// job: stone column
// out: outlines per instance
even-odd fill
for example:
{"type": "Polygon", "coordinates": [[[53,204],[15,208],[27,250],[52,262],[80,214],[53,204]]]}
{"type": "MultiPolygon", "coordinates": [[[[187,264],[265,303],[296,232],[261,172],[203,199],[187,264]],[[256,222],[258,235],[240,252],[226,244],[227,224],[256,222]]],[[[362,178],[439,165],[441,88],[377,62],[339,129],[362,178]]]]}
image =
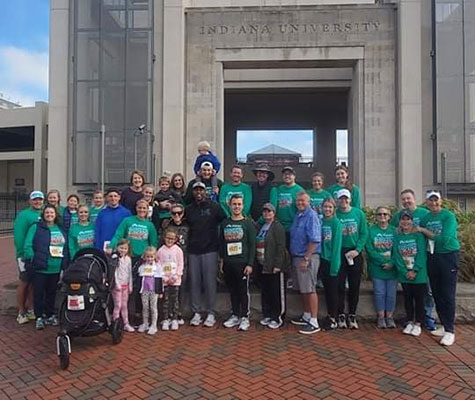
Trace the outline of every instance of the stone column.
{"type": "Polygon", "coordinates": [[[69,49],[69,0],[51,0],[50,13],[50,42],[49,65],[49,121],[48,144],[48,164],[47,185],[48,189],[53,188],[59,189],[63,196],[67,193],[68,175],[68,75],[69,49]]]}
{"type": "Polygon", "coordinates": [[[415,191],[417,200],[422,200],[423,169],[422,164],[422,85],[421,62],[422,53],[421,32],[421,7],[420,0],[401,0],[398,9],[398,32],[399,54],[398,72],[399,80],[399,103],[398,162],[398,192],[405,188],[411,188],[415,191]]]}

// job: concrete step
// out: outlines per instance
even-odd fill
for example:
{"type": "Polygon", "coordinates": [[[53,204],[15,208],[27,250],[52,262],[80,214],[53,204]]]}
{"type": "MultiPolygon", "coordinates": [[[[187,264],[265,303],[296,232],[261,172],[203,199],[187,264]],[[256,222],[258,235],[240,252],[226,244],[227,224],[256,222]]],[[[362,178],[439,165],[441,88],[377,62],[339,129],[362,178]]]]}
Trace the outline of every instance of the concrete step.
{"type": "MultiPolygon", "coordinates": [[[[456,320],[459,322],[475,322],[475,285],[466,283],[459,283],[457,286],[457,299],[456,320]]],[[[374,309],[372,283],[370,282],[362,282],[357,313],[359,318],[363,320],[376,320],[376,314],[374,309]]],[[[17,282],[6,284],[0,291],[0,314],[14,314],[17,312],[16,307],[16,292],[17,282]]],[[[223,316],[227,316],[230,311],[230,302],[229,295],[224,287],[219,286],[219,290],[215,309],[217,313],[223,316]]],[[[301,304],[299,295],[291,290],[287,290],[287,317],[294,317],[301,314],[301,304]]],[[[257,287],[252,287],[251,296],[252,312],[255,317],[261,314],[261,299],[260,292],[257,287]]],[[[403,291],[399,288],[397,294],[397,305],[395,315],[396,319],[404,318],[403,291]]],[[[326,317],[326,307],[323,289],[318,289],[319,305],[319,317],[326,317]]],[[[185,311],[190,315],[188,296],[185,296],[185,311]]]]}

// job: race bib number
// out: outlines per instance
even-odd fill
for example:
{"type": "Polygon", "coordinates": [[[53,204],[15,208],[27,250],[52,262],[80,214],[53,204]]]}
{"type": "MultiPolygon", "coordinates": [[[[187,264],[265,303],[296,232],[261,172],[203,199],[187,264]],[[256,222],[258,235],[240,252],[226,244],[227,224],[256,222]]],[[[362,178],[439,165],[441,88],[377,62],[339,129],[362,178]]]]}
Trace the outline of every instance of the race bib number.
{"type": "Polygon", "coordinates": [[[104,241],[103,247],[103,251],[106,252],[110,249],[110,241],[104,241]]]}
{"type": "Polygon", "coordinates": [[[168,276],[173,275],[177,274],[176,273],[177,268],[175,263],[174,262],[171,262],[163,264],[163,274],[168,276]]]}
{"type": "Polygon", "coordinates": [[[227,254],[228,256],[232,256],[241,255],[242,253],[242,242],[237,242],[235,243],[228,243],[227,246],[227,254]]]}
{"type": "Polygon", "coordinates": [[[153,267],[149,266],[151,267],[144,267],[143,271],[143,275],[146,276],[153,276],[154,271],[153,267]]]}
{"type": "Polygon", "coordinates": [[[83,310],[85,309],[84,296],[82,295],[68,295],[68,310],[76,311],[83,310]]]}
{"type": "Polygon", "coordinates": [[[63,257],[63,247],[61,246],[49,246],[50,253],[51,257],[59,258],[63,257]]]}

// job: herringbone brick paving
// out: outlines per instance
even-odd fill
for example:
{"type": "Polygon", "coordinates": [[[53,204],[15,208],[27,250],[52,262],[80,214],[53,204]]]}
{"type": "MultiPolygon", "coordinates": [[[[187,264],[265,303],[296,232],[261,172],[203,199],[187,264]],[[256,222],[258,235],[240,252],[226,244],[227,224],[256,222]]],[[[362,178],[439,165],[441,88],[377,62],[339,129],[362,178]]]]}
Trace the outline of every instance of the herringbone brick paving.
{"type": "Polygon", "coordinates": [[[114,346],[108,333],[97,337],[73,339],[70,369],[60,372],[55,351],[55,327],[36,333],[32,324],[17,326],[12,316],[2,316],[0,322],[0,398],[5,399],[219,399],[361,399],[375,400],[388,399],[456,400],[475,399],[475,325],[457,325],[457,343],[449,348],[443,348],[426,332],[419,338],[405,336],[398,330],[377,331],[372,324],[364,324],[359,331],[322,332],[311,336],[299,335],[293,326],[286,326],[280,331],[274,331],[254,325],[249,332],[239,332],[218,327],[210,329],[184,326],[177,332],[160,332],[154,337],[138,333],[126,334],[122,343],[114,346]]]}

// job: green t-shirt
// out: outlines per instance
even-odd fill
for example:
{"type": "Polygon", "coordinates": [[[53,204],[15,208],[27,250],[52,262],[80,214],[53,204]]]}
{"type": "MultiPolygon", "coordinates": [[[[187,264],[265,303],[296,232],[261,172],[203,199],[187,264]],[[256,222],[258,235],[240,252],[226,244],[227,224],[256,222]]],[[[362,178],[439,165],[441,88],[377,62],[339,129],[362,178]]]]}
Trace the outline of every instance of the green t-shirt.
{"type": "MultiPolygon", "coordinates": [[[[361,209],[362,205],[361,200],[361,195],[360,188],[355,184],[354,183],[351,192],[350,190],[351,196],[351,206],[354,207],[361,209]]],[[[336,183],[326,189],[333,197],[337,202],[337,194],[339,190],[347,188],[344,186],[342,186],[336,183]]]]}
{"type": "Polygon", "coordinates": [[[360,208],[352,207],[348,212],[342,212],[339,208],[337,211],[337,216],[343,225],[342,244],[342,248],[347,249],[355,249],[360,253],[366,244],[368,233],[368,229],[366,217],[364,213],[360,208]]]}
{"type": "Polygon", "coordinates": [[[221,224],[220,231],[220,253],[223,258],[225,264],[236,264],[253,266],[255,258],[256,238],[256,231],[251,220],[247,218],[241,220],[235,221],[230,218],[226,218],[221,224]]]}
{"type": "Polygon", "coordinates": [[[277,189],[277,212],[276,214],[277,218],[281,223],[286,231],[288,232],[293,222],[293,220],[297,212],[296,203],[296,197],[297,193],[304,190],[300,185],[294,184],[293,186],[289,187],[285,185],[280,185],[277,189]]]}
{"type": "Polygon", "coordinates": [[[322,210],[323,201],[327,198],[332,197],[330,193],[323,189],[318,192],[312,189],[311,188],[308,192],[308,193],[310,197],[310,204],[311,208],[321,216],[322,214],[323,216],[323,208],[322,210]]]}
{"type": "Polygon", "coordinates": [[[151,246],[157,247],[158,243],[158,235],[155,226],[150,221],[141,219],[136,216],[130,216],[123,220],[118,227],[111,241],[110,248],[115,249],[119,240],[123,238],[128,239],[130,243],[132,256],[137,257],[142,256],[146,247],[151,246]]]}
{"type": "MultiPolygon", "coordinates": [[[[46,269],[35,270],[39,273],[50,274],[55,274],[60,272],[63,258],[61,255],[64,254],[64,247],[66,244],[66,240],[60,228],[57,225],[47,226],[50,231],[50,236],[49,255],[46,267],[46,269]]],[[[37,229],[38,224],[34,224],[29,229],[25,240],[24,253],[25,258],[30,260],[34,258],[33,242],[37,229]]]]}
{"type": "Polygon", "coordinates": [[[444,208],[436,214],[429,212],[421,222],[421,226],[426,228],[435,234],[434,241],[435,245],[434,249],[435,253],[447,253],[460,250],[460,243],[457,236],[457,230],[458,226],[456,218],[453,212],[452,212],[444,208]]]}
{"type": "Polygon", "coordinates": [[[14,222],[14,243],[16,251],[16,258],[23,258],[24,254],[24,249],[25,241],[28,231],[30,227],[41,219],[41,214],[42,210],[36,210],[31,207],[28,207],[20,212],[17,216],[14,222]]]}
{"type": "Polygon", "coordinates": [[[70,227],[79,223],[78,211],[70,211],[71,217],[71,222],[70,227]]]}
{"type": "MultiPolygon", "coordinates": [[[[412,211],[413,221],[413,225],[416,226],[420,226],[420,224],[422,220],[429,212],[430,211],[423,207],[417,207],[412,211]]],[[[391,220],[391,224],[395,227],[399,227],[399,221],[400,215],[403,210],[398,210],[394,215],[391,220]]]]}
{"type": "Polygon", "coordinates": [[[388,280],[391,279],[397,279],[397,270],[395,266],[393,266],[389,269],[383,269],[383,264],[392,264],[392,251],[396,230],[392,225],[388,225],[387,229],[383,229],[377,225],[372,225],[369,229],[368,239],[366,244],[366,248],[368,267],[370,275],[373,278],[388,280]]]}
{"type": "Polygon", "coordinates": [[[86,248],[94,248],[94,223],[89,223],[86,225],[77,224],[70,227],[69,234],[68,242],[70,254],[70,258],[73,259],[76,253],[80,250],[86,248]]]}
{"type": "Polygon", "coordinates": [[[103,206],[97,207],[94,206],[90,207],[90,210],[89,219],[91,223],[95,224],[95,222],[100,211],[102,211],[105,207],[105,203],[103,206]]]}
{"type": "Polygon", "coordinates": [[[421,233],[416,232],[412,233],[396,233],[394,239],[394,243],[392,259],[393,265],[396,266],[398,273],[398,278],[401,283],[407,283],[420,284],[427,283],[427,251],[426,253],[427,242],[425,236],[421,233]],[[417,274],[414,280],[408,280],[405,275],[411,270],[415,270],[417,274]]]}
{"type": "Polygon", "coordinates": [[[250,211],[252,203],[252,190],[250,185],[241,182],[239,185],[235,185],[228,183],[223,184],[220,190],[219,197],[219,202],[229,218],[231,214],[231,210],[229,204],[232,195],[236,194],[240,194],[243,198],[243,210],[242,212],[244,216],[249,216],[250,211]]]}
{"type": "Polygon", "coordinates": [[[324,218],[322,225],[322,240],[321,257],[330,263],[330,276],[337,277],[341,264],[342,233],[342,225],[339,219],[335,216],[329,219],[324,218]]]}

